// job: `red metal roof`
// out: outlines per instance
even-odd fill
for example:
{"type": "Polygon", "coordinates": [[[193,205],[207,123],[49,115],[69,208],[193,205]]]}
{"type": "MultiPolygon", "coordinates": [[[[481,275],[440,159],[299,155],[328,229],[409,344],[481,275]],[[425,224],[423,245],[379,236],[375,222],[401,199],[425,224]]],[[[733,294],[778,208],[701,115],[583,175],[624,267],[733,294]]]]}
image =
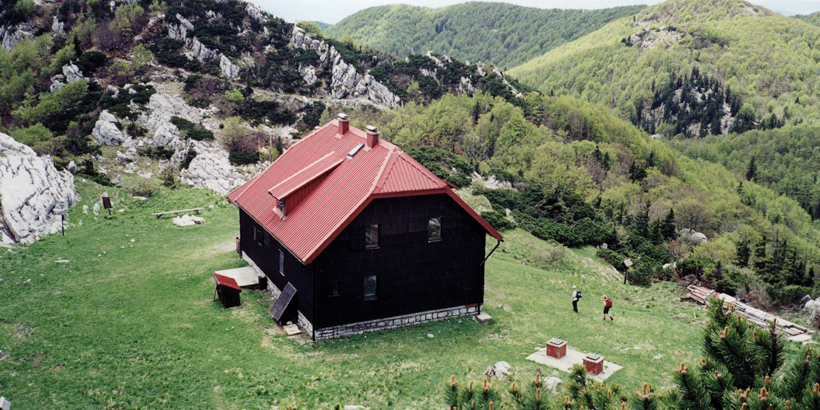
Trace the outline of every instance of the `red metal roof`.
{"type": "Polygon", "coordinates": [[[233,278],[215,273],[212,274],[217,284],[230,287],[241,291],[241,287],[237,283],[234,278],[233,278]]]}
{"type": "Polygon", "coordinates": [[[495,238],[502,241],[503,237],[452,191],[452,185],[439,178],[393,144],[380,139],[374,147],[366,146],[367,133],[352,126],[344,135],[339,134],[339,120],[334,120],[305,137],[288,149],[264,172],[229,194],[228,199],[251,216],[305,264],[310,263],[373,199],[391,197],[446,193],[451,197],[495,238]],[[282,218],[274,211],[278,199],[289,199],[299,202],[294,206],[288,201],[286,216],[282,218]],[[366,145],[349,158],[348,153],[360,142],[366,145]]]}

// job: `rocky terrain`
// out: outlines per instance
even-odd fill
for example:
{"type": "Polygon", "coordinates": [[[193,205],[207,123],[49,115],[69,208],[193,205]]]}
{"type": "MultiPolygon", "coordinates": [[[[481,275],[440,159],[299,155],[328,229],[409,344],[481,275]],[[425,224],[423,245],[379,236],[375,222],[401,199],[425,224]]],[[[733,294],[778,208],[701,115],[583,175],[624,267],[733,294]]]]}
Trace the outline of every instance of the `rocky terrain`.
{"type": "Polygon", "coordinates": [[[59,232],[61,225],[61,216],[75,203],[74,178],[68,170],[57,171],[51,158],[38,156],[30,147],[17,142],[7,134],[0,133],[0,211],[0,244],[5,245],[16,243],[32,243],[42,235],[59,232]]]}

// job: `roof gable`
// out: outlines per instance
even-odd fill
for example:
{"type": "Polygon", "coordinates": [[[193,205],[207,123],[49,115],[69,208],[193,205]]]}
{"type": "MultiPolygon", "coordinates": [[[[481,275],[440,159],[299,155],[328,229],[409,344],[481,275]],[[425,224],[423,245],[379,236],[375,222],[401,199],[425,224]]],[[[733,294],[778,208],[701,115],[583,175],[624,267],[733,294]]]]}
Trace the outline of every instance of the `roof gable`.
{"type": "Polygon", "coordinates": [[[227,198],[269,231],[280,243],[305,264],[310,263],[374,198],[446,193],[471,215],[496,239],[503,240],[500,235],[452,191],[452,186],[439,178],[397,147],[387,141],[379,140],[372,146],[367,145],[367,133],[352,127],[343,134],[339,133],[340,121],[334,120],[305,137],[287,150],[265,171],[229,194],[227,198]],[[284,215],[275,211],[277,199],[284,199],[298,191],[299,203],[284,215]],[[362,143],[366,144],[352,156],[348,155],[355,146],[362,143]]]}

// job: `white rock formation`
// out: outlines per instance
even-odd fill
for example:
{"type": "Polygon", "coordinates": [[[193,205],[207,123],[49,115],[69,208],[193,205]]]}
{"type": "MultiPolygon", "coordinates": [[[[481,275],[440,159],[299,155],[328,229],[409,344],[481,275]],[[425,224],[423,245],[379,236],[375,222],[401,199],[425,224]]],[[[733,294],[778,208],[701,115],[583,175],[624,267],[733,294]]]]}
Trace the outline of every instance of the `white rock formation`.
{"type": "MultiPolygon", "coordinates": [[[[313,49],[319,55],[321,64],[331,66],[332,77],[331,86],[331,97],[336,98],[366,98],[374,102],[393,108],[401,104],[400,98],[394,94],[385,86],[374,79],[371,75],[358,73],[353,65],[346,62],[342,59],[340,53],[332,46],[323,41],[315,40],[306,35],[301,28],[294,26],[289,45],[294,48],[313,49]]],[[[311,83],[316,74],[304,68],[299,68],[306,82],[311,83]]]]}
{"type": "Polygon", "coordinates": [[[59,21],[57,16],[56,15],[53,17],[52,28],[52,32],[59,35],[65,36],[67,34],[66,33],[64,29],[65,23],[59,21]]]}
{"type": "Polygon", "coordinates": [[[52,80],[52,83],[50,87],[50,92],[53,93],[60,89],[66,85],[64,81],[65,80],[65,76],[61,74],[56,74],[58,75],[53,76],[51,80],[52,80]]]}
{"type": "Polygon", "coordinates": [[[16,26],[10,26],[4,25],[0,26],[0,43],[7,52],[11,52],[16,44],[25,39],[34,39],[34,35],[33,33],[37,28],[35,24],[31,22],[27,22],[16,26]]]}
{"type": "Polygon", "coordinates": [[[104,145],[121,145],[126,138],[121,130],[120,131],[114,123],[118,121],[115,116],[104,109],[99,116],[98,120],[95,125],[92,135],[99,144],[104,145]]]}
{"type": "Polygon", "coordinates": [[[266,20],[264,16],[260,10],[256,5],[249,2],[250,3],[246,3],[246,11],[250,17],[256,20],[261,22],[265,22],[266,20]]]}
{"type": "Polygon", "coordinates": [[[232,63],[225,55],[221,55],[220,60],[220,69],[223,74],[228,78],[234,80],[239,77],[240,67],[232,63]]]}
{"type": "Polygon", "coordinates": [[[16,242],[23,243],[32,243],[42,235],[58,232],[61,226],[61,217],[76,200],[73,174],[67,171],[58,172],[49,156],[40,157],[29,147],[19,143],[6,134],[0,133],[0,208],[3,212],[0,216],[0,242],[7,244],[16,242]]]}
{"type": "Polygon", "coordinates": [[[70,83],[84,79],[82,71],[77,66],[72,63],[70,63],[63,66],[62,71],[66,78],[67,83],[70,83]]]}
{"type": "Polygon", "coordinates": [[[188,169],[183,170],[180,175],[180,180],[184,183],[197,188],[206,188],[218,194],[223,195],[227,194],[235,187],[244,183],[247,179],[234,170],[228,159],[228,154],[224,151],[213,153],[199,153],[191,162],[188,169]]]}
{"type": "Polygon", "coordinates": [[[154,138],[150,143],[160,146],[169,146],[175,150],[185,145],[179,138],[180,134],[178,128],[170,122],[173,116],[180,117],[195,123],[202,123],[204,117],[208,111],[189,106],[180,96],[174,96],[160,92],[157,92],[151,96],[147,106],[151,111],[150,115],[146,116],[141,116],[138,122],[145,126],[148,131],[154,134],[154,138]]]}

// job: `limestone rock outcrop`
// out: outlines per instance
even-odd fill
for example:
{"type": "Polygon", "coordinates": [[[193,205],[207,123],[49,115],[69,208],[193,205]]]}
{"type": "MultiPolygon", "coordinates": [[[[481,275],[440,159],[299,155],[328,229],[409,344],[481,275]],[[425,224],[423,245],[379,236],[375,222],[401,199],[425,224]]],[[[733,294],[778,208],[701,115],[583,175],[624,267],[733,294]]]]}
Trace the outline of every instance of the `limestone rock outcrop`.
{"type": "Polygon", "coordinates": [[[70,83],[84,79],[83,74],[79,67],[73,64],[74,63],[70,63],[63,66],[62,70],[67,82],[70,83]]]}
{"type": "Polygon", "coordinates": [[[220,69],[223,74],[228,78],[234,80],[239,77],[240,67],[232,63],[225,55],[221,55],[220,60],[220,69]]]}
{"type": "Polygon", "coordinates": [[[61,226],[61,217],[76,200],[74,180],[73,175],[67,171],[58,172],[49,156],[40,157],[29,147],[16,141],[8,135],[0,133],[0,220],[0,243],[6,244],[34,242],[39,237],[46,234],[58,232],[61,226]]]}
{"type": "Polygon", "coordinates": [[[117,121],[116,117],[105,109],[100,114],[98,119],[92,132],[92,137],[94,137],[96,141],[102,145],[121,145],[126,138],[122,131],[115,125],[117,121]]]}
{"type": "MultiPolygon", "coordinates": [[[[302,48],[316,51],[320,58],[320,64],[331,67],[332,76],[331,87],[331,98],[366,98],[376,103],[381,104],[394,108],[401,104],[401,99],[390,91],[386,86],[380,83],[369,74],[359,73],[354,66],[344,61],[336,48],[323,41],[313,39],[305,34],[301,28],[294,26],[289,45],[293,48],[302,48]]],[[[316,81],[315,76],[315,70],[310,70],[305,67],[299,68],[306,82],[310,84],[316,81]]]]}
{"type": "Polygon", "coordinates": [[[227,152],[204,153],[200,154],[192,160],[188,168],[182,171],[180,177],[181,181],[193,187],[200,188],[206,188],[220,195],[224,195],[230,192],[233,188],[246,182],[242,175],[234,171],[233,167],[229,162],[227,152]]]}
{"type": "Polygon", "coordinates": [[[59,35],[65,36],[66,34],[65,29],[64,31],[65,23],[59,21],[57,16],[56,15],[53,17],[52,28],[52,32],[59,35]]]}
{"type": "Polygon", "coordinates": [[[13,26],[4,25],[0,26],[0,43],[7,52],[11,52],[16,44],[25,39],[34,39],[34,31],[37,29],[36,24],[29,22],[13,26]]]}

